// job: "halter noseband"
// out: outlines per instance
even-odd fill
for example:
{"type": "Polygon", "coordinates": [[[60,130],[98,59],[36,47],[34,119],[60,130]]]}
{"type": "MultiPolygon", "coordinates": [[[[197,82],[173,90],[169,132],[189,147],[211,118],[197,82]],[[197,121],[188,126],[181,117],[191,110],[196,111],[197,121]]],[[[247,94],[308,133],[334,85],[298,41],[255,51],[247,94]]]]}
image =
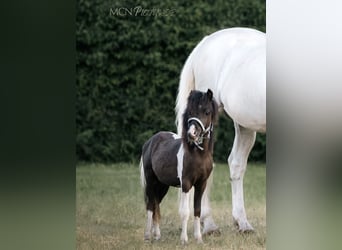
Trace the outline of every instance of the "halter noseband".
{"type": "Polygon", "coordinates": [[[200,119],[199,119],[195,117],[192,117],[188,119],[188,126],[191,121],[194,121],[199,124],[202,130],[202,132],[200,134],[198,142],[196,141],[194,141],[195,146],[201,150],[203,151],[205,149],[201,146],[199,146],[203,143],[203,139],[210,139],[210,136],[213,129],[213,127],[212,122],[206,129],[205,127],[200,119]],[[205,138],[205,136],[207,133],[208,135],[205,138]]]}

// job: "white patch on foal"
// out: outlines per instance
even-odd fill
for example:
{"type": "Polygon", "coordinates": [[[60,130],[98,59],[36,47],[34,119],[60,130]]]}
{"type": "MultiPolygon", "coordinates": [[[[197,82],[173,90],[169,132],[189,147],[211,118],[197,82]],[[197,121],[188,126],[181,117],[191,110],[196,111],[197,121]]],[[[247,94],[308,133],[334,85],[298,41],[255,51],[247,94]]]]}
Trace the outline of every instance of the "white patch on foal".
{"type": "Polygon", "coordinates": [[[182,138],[179,136],[179,135],[172,132],[169,133],[172,135],[175,140],[178,139],[182,138]]]}
{"type": "Polygon", "coordinates": [[[180,186],[182,189],[182,179],[183,163],[184,151],[183,144],[181,144],[179,150],[177,154],[177,177],[179,178],[180,182],[180,186]]]}

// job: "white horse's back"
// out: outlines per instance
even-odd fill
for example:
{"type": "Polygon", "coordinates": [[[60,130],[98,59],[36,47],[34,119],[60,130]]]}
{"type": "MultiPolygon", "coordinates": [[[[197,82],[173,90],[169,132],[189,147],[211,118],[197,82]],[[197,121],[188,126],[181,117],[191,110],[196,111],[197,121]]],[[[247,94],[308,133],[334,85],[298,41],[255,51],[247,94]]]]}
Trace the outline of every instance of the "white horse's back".
{"type": "Polygon", "coordinates": [[[266,131],[266,50],[265,52],[266,43],[265,34],[256,30],[245,28],[232,28],[218,31],[202,39],[192,52],[185,64],[182,73],[180,82],[176,108],[178,124],[181,120],[181,116],[186,105],[186,97],[192,89],[205,91],[209,88],[213,90],[216,101],[223,107],[226,112],[234,121],[243,126],[256,131],[266,131]]]}

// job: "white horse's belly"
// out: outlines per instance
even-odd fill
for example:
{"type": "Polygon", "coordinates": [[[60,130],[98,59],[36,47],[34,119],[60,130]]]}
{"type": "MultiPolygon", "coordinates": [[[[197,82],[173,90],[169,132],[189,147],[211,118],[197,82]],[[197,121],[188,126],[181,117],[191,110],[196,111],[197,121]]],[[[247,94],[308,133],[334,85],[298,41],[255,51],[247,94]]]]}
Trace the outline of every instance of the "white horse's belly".
{"type": "Polygon", "coordinates": [[[225,110],[232,119],[244,127],[261,132],[266,132],[266,65],[265,50],[261,49],[246,57],[242,57],[242,63],[237,67],[232,67],[225,71],[225,75],[220,80],[219,84],[221,87],[219,91],[220,95],[220,98],[225,110]]]}

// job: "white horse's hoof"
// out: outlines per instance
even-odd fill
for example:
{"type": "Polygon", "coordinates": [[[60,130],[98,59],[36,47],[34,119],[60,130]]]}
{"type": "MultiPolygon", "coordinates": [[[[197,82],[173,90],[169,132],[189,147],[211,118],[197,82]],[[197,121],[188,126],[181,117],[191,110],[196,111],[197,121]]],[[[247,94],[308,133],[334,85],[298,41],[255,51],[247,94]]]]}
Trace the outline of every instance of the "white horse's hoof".
{"type": "Polygon", "coordinates": [[[203,226],[203,230],[202,235],[221,234],[220,233],[220,231],[218,226],[212,221],[206,222],[208,221],[204,221],[203,226]]]}
{"type": "Polygon", "coordinates": [[[184,245],[188,243],[188,238],[186,237],[181,237],[181,244],[184,245]]]}
{"type": "Polygon", "coordinates": [[[234,220],[234,223],[240,233],[250,233],[255,231],[253,227],[252,227],[248,221],[240,222],[242,221],[238,222],[237,220],[234,220]]]}
{"type": "Polygon", "coordinates": [[[185,245],[189,242],[187,240],[181,240],[181,245],[185,245]]]}
{"type": "Polygon", "coordinates": [[[145,234],[144,237],[144,241],[148,242],[149,240],[150,242],[151,238],[150,234],[145,234]]]}
{"type": "Polygon", "coordinates": [[[198,237],[200,238],[196,238],[197,245],[198,244],[203,244],[203,242],[202,237],[198,237]]]}

